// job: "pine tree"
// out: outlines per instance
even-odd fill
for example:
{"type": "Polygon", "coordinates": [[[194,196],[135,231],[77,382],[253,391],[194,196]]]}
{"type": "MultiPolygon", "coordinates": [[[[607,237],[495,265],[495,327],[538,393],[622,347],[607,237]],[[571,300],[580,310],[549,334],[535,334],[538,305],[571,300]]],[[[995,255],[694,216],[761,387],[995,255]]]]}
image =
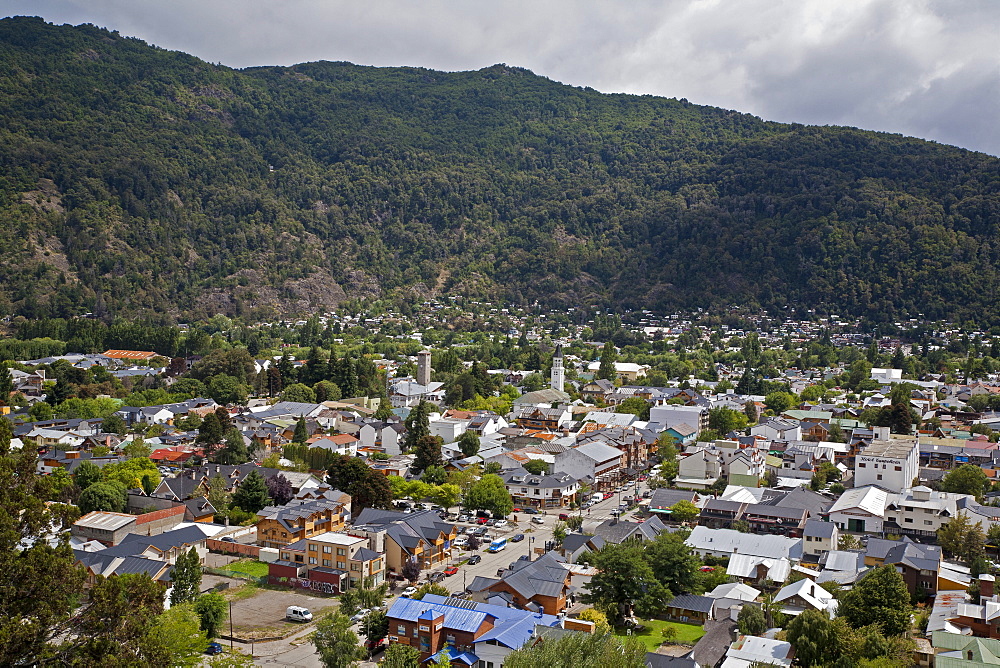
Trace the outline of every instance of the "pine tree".
{"type": "Polygon", "coordinates": [[[602,379],[614,380],[616,377],[616,370],[615,363],[617,360],[617,353],[614,345],[610,340],[605,343],[601,353],[600,364],[596,377],[602,379]]]}
{"type": "Polygon", "coordinates": [[[10,396],[13,391],[13,383],[9,369],[6,366],[0,365],[0,405],[7,405],[10,400],[10,396]]]}
{"type": "Polygon", "coordinates": [[[171,605],[175,606],[194,601],[200,592],[200,588],[202,576],[202,570],[199,556],[195,548],[181,554],[176,560],[171,575],[173,586],[170,599],[171,605]]]}
{"type": "Polygon", "coordinates": [[[293,434],[292,441],[294,443],[298,443],[302,444],[306,443],[309,437],[306,421],[304,416],[300,416],[298,420],[293,434]]]}
{"type": "Polygon", "coordinates": [[[404,444],[405,450],[411,450],[416,448],[421,439],[430,435],[429,418],[429,414],[431,410],[431,405],[425,401],[421,401],[415,408],[411,410],[405,421],[407,432],[404,444]]]}
{"type": "Polygon", "coordinates": [[[249,473],[239,486],[232,499],[233,503],[245,512],[256,513],[271,503],[266,483],[263,477],[255,470],[249,473]]]}

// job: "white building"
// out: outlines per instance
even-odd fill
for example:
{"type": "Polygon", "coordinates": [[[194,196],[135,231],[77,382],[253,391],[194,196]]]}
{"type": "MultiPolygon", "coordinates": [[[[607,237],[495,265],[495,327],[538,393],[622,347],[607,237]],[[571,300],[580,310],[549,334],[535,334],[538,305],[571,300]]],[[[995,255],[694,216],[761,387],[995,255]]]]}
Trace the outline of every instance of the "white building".
{"type": "Polygon", "coordinates": [[[658,423],[664,429],[686,424],[697,428],[699,432],[707,428],[708,424],[708,409],[703,406],[687,406],[663,403],[650,407],[650,422],[658,423]]]}
{"type": "Polygon", "coordinates": [[[597,488],[603,488],[602,484],[609,484],[616,481],[620,473],[624,457],[624,453],[619,449],[597,441],[592,441],[557,454],[554,462],[553,473],[564,473],[578,480],[588,480],[597,488]]]}
{"type": "MultiPolygon", "coordinates": [[[[975,497],[964,494],[934,491],[924,486],[919,486],[897,495],[892,495],[886,507],[885,516],[886,522],[894,522],[899,528],[892,527],[890,531],[915,536],[934,536],[939,528],[960,513],[966,504],[976,506],[975,497]]],[[[983,530],[990,528],[987,522],[983,530]]],[[[973,515],[968,513],[971,519],[973,515]]]]}
{"type": "Polygon", "coordinates": [[[868,533],[881,534],[883,530],[883,523],[888,503],[889,493],[880,487],[869,485],[864,487],[858,487],[847,489],[837,500],[830,509],[829,514],[830,521],[836,524],[839,530],[857,533],[868,533]]]}
{"type": "Polygon", "coordinates": [[[899,493],[911,487],[919,472],[919,447],[916,439],[894,439],[890,440],[875,440],[855,458],[855,486],[877,485],[888,491],[899,493]]]}

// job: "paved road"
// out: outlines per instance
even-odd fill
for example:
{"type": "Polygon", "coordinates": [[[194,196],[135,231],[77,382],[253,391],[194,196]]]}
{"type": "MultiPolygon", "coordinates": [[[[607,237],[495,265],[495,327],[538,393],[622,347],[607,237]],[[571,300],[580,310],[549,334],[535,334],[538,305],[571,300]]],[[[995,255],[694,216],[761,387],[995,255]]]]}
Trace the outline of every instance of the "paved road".
{"type": "MultiPolygon", "coordinates": [[[[448,565],[461,563],[473,554],[481,554],[482,560],[478,565],[461,565],[457,574],[444,579],[441,584],[453,593],[462,592],[478,576],[496,578],[498,568],[505,568],[519,557],[529,555],[536,548],[543,548],[546,540],[551,540],[554,527],[558,520],[558,509],[534,516],[543,518],[543,524],[531,523],[531,515],[517,513],[519,523],[500,529],[488,527],[488,533],[495,538],[510,537],[519,533],[525,533],[525,540],[515,543],[508,541],[507,547],[499,553],[491,554],[485,550],[486,544],[476,552],[456,549],[450,564],[446,564],[434,570],[441,571],[448,565]]],[[[295,668],[319,668],[321,664],[313,646],[306,638],[313,629],[311,625],[302,631],[281,641],[254,645],[255,664],[263,666],[289,666],[295,668]]],[[[638,484],[622,491],[582,512],[584,519],[584,530],[588,532],[605,520],[610,519],[621,498],[641,493],[646,488],[638,484]]],[[[403,589],[398,586],[387,603],[387,609],[403,589]]],[[[425,582],[431,571],[424,571],[422,575],[421,583],[425,582]]],[[[362,663],[362,668],[372,668],[376,663],[362,663]]],[[[475,525],[471,523],[457,523],[462,528],[475,525]]],[[[630,514],[623,517],[631,520],[630,514]]],[[[356,625],[354,631],[360,634],[356,625]]],[[[244,651],[250,650],[248,645],[244,651]]]]}

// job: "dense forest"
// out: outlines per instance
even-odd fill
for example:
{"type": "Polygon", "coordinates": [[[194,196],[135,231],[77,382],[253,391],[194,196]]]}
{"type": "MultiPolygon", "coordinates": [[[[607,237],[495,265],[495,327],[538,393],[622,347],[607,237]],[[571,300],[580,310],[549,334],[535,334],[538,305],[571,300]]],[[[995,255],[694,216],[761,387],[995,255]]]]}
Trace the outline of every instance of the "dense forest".
{"type": "Polygon", "coordinates": [[[514,66],[496,65],[479,71],[446,73],[416,68],[377,68],[327,62],[233,70],[89,25],[56,27],[36,18],[0,19],[0,313],[42,318],[92,313],[104,318],[156,315],[163,321],[221,313],[259,318],[332,307],[349,298],[419,299],[434,294],[457,294],[509,302],[661,309],[739,305],[777,309],[793,304],[884,319],[919,316],[995,322],[1000,267],[1000,159],[903,136],[843,128],[777,124],[741,113],[649,96],[613,95],[563,85],[514,66]]]}

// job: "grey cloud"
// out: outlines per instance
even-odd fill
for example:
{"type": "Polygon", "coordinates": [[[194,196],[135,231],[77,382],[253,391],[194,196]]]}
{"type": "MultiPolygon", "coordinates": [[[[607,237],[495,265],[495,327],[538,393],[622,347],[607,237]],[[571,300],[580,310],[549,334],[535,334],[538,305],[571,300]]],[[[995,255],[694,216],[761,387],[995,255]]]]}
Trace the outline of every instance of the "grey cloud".
{"type": "Polygon", "coordinates": [[[462,1],[293,0],[289,2],[84,0],[8,0],[7,14],[36,14],[56,23],[90,22],[234,67],[338,59],[369,65],[408,65],[447,70],[477,69],[498,62],[525,67],[558,81],[613,92],[663,95],[753,113],[767,119],[820,124],[840,124],[912,135],[1000,155],[1000,131],[994,119],[1000,102],[1000,9],[990,0],[644,0],[624,2],[569,0],[468,2],[462,1]]]}

